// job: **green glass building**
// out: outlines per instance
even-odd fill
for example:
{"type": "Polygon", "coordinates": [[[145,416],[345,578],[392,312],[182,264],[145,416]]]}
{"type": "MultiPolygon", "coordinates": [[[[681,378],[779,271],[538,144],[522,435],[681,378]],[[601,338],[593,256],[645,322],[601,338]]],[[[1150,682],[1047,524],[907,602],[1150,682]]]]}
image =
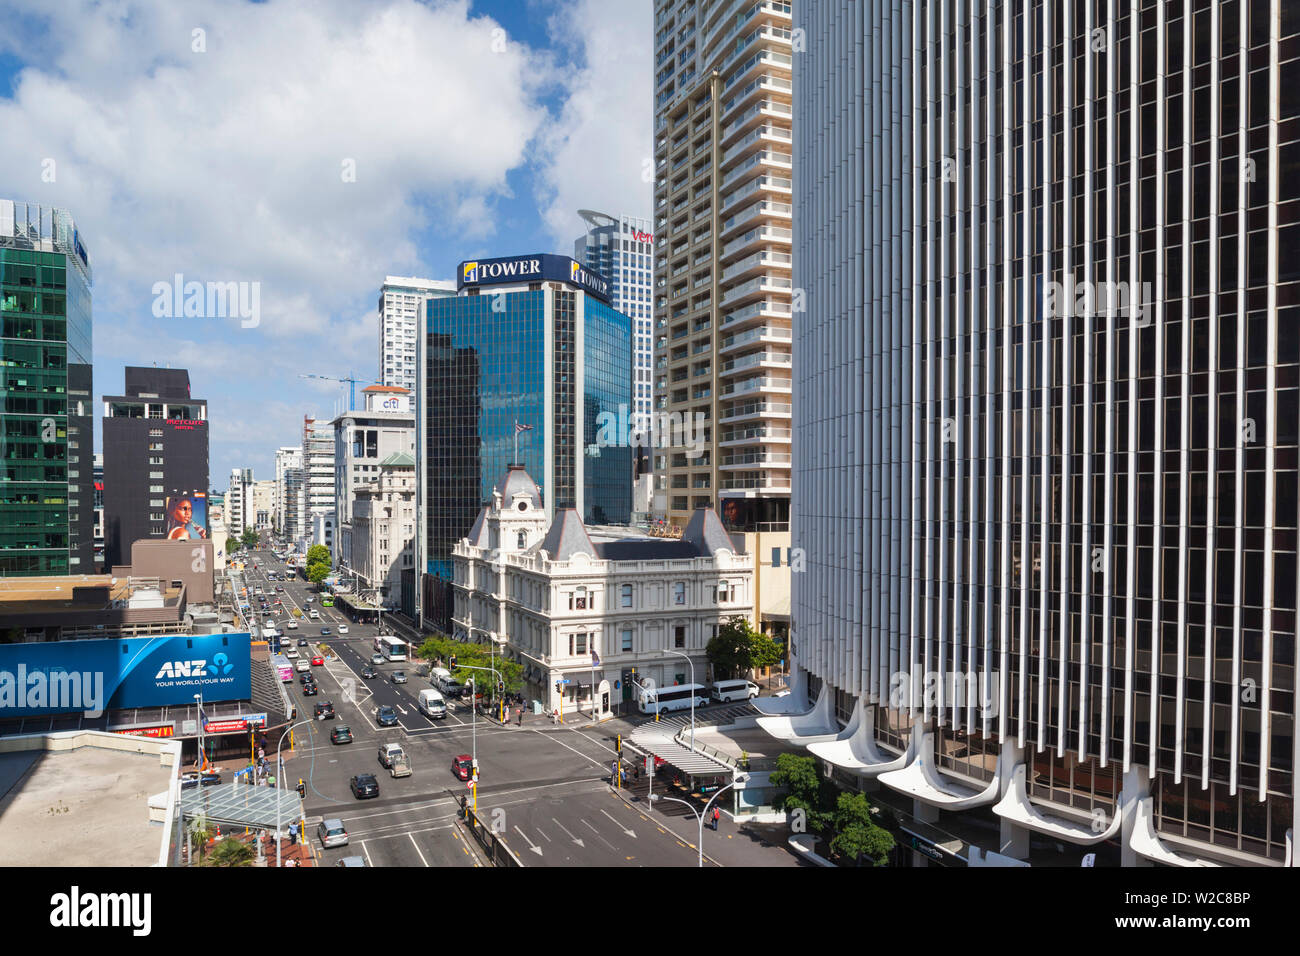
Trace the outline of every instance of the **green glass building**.
{"type": "Polygon", "coordinates": [[[71,215],[64,209],[0,199],[0,482],[0,577],[93,573],[93,536],[94,532],[91,267],[71,215]]]}

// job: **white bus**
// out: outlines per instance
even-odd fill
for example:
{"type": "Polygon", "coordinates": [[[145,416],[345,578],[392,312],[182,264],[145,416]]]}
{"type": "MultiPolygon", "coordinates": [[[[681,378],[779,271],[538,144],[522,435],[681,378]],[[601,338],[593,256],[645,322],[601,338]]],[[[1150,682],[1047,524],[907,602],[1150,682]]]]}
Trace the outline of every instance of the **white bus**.
{"type": "Polygon", "coordinates": [[[388,636],[378,638],[376,644],[378,652],[384,656],[387,661],[405,662],[408,656],[407,643],[400,638],[388,636]]]}
{"type": "Polygon", "coordinates": [[[704,685],[694,684],[687,684],[650,689],[641,689],[639,696],[639,708],[642,713],[668,712],[678,710],[690,709],[693,700],[696,707],[705,706],[708,702],[708,690],[704,685]]]}

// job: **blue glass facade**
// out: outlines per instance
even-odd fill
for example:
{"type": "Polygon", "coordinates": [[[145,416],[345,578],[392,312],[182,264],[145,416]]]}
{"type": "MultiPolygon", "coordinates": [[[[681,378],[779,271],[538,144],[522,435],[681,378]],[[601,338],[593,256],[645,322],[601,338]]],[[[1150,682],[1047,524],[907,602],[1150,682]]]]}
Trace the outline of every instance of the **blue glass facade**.
{"type": "Polygon", "coordinates": [[[510,463],[521,462],[540,487],[548,507],[580,507],[585,520],[608,523],[630,520],[632,475],[630,449],[594,447],[600,412],[625,413],[632,400],[632,332],[629,318],[574,288],[463,295],[426,303],[425,419],[423,440],[426,489],[425,514],[427,573],[450,580],[453,544],[469,531],[481,507],[510,463]],[[518,434],[518,458],[515,452],[516,422],[532,428],[518,434]],[[547,383],[551,389],[551,409],[547,417],[547,383]]]}

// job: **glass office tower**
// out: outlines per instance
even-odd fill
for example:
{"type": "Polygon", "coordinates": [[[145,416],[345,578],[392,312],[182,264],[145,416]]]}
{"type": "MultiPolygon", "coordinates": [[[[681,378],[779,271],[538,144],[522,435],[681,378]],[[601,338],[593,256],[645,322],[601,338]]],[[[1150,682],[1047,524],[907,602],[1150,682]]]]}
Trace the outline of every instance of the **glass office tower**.
{"type": "Polygon", "coordinates": [[[0,403],[0,576],[93,573],[94,532],[91,268],[71,215],[65,210],[0,199],[0,403]]]}
{"type": "Polygon", "coordinates": [[[1300,6],[1284,2],[919,2],[901,7],[836,0],[799,0],[795,11],[810,52],[795,60],[796,278],[809,310],[796,326],[794,543],[807,549],[807,571],[794,579],[796,692],[823,709],[802,728],[820,734],[854,722],[852,739],[809,741],[809,749],[848,781],[871,781],[928,825],[955,810],[996,826],[984,848],[1027,860],[1031,833],[1107,863],[1293,865],[1296,811],[1297,470],[1300,380],[1300,59],[1300,6]]]}
{"type": "Polygon", "coordinates": [[[461,264],[460,295],[426,301],[426,330],[421,343],[422,392],[417,460],[421,463],[421,568],[427,574],[421,614],[433,623],[450,618],[451,548],[469,531],[479,511],[510,464],[523,464],[541,487],[548,516],[558,509],[575,508],[591,523],[627,523],[632,509],[632,450],[624,445],[608,446],[598,441],[602,413],[626,419],[633,405],[633,331],[631,319],[611,308],[603,294],[604,280],[565,256],[535,256],[461,264]],[[471,279],[465,278],[469,266],[481,266],[471,279]],[[504,262],[510,266],[490,276],[504,262]]]}

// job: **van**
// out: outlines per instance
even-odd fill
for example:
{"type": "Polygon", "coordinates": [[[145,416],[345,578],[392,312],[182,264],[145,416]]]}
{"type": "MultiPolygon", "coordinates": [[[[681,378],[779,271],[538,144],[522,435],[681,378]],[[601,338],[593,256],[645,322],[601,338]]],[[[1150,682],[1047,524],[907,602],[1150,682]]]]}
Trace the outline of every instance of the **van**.
{"type": "Polygon", "coordinates": [[[446,697],[455,698],[461,697],[465,687],[451,675],[449,671],[442,668],[436,668],[432,671],[431,678],[438,688],[446,697]]]}
{"type": "Polygon", "coordinates": [[[759,693],[759,689],[757,685],[747,679],[733,679],[715,682],[712,687],[710,696],[713,701],[723,703],[751,699],[757,697],[759,693]]]}
{"type": "Polygon", "coordinates": [[[438,690],[430,689],[425,689],[420,691],[418,698],[418,706],[421,712],[431,718],[439,719],[447,717],[447,710],[445,700],[438,690]]]}
{"type": "Polygon", "coordinates": [[[429,680],[435,686],[440,687],[444,680],[450,680],[451,676],[450,671],[442,667],[432,667],[429,672],[429,680]]]}
{"type": "Polygon", "coordinates": [[[318,837],[321,841],[323,847],[328,848],[349,845],[349,836],[341,820],[336,818],[327,818],[318,825],[318,837]]]}

